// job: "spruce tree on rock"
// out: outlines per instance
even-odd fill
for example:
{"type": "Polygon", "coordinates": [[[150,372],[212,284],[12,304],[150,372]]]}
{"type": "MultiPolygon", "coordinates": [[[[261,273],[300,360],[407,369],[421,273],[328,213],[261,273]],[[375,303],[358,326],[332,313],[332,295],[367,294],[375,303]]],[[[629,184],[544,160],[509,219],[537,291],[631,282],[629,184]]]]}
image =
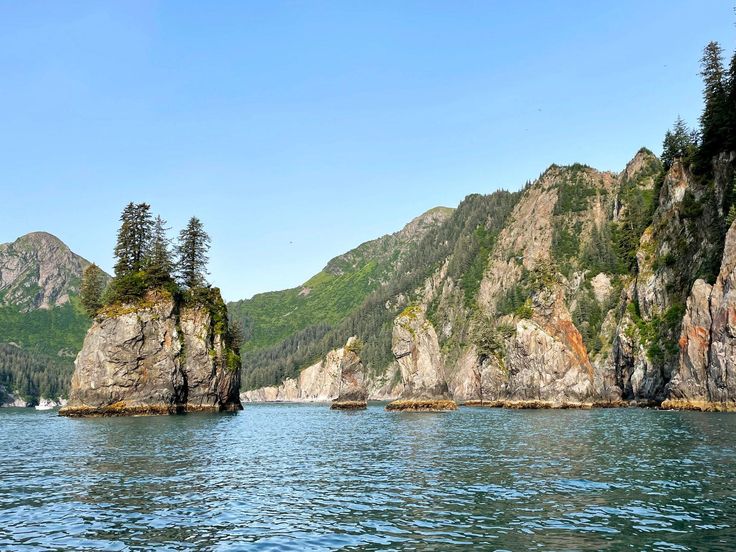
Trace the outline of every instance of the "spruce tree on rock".
{"type": "Polygon", "coordinates": [[[121,226],[118,232],[117,241],[114,252],[116,258],[115,271],[116,276],[123,276],[134,272],[138,272],[144,269],[146,261],[149,257],[154,225],[149,204],[143,203],[135,204],[131,202],[124,209],[120,218],[121,226]]]}
{"type": "Polygon", "coordinates": [[[662,161],[666,170],[670,168],[675,159],[679,159],[687,157],[694,152],[697,144],[697,134],[693,131],[689,130],[685,122],[678,116],[674,124],[672,129],[667,131],[663,143],[662,161]]]}
{"type": "Polygon", "coordinates": [[[207,264],[209,259],[207,254],[210,247],[210,239],[198,217],[192,217],[185,228],[179,233],[179,242],[177,248],[177,271],[182,284],[190,289],[206,286],[207,264]]]}
{"type": "Polygon", "coordinates": [[[726,111],[727,115],[727,134],[728,138],[727,147],[727,151],[736,151],[736,51],[732,57],[729,68],[727,83],[726,111]]]}
{"type": "Polygon", "coordinates": [[[98,313],[103,304],[102,298],[105,286],[105,277],[103,271],[95,264],[91,264],[84,270],[80,290],[80,299],[83,307],[88,316],[92,318],[98,313]]]}
{"type": "Polygon", "coordinates": [[[710,172],[710,164],[713,157],[725,149],[727,140],[728,123],[726,85],[723,66],[721,46],[716,42],[711,41],[706,47],[701,62],[701,74],[704,85],[704,109],[700,119],[701,123],[701,146],[699,150],[699,160],[701,169],[706,172],[710,172]]]}
{"type": "Polygon", "coordinates": [[[172,262],[167,233],[166,221],[162,217],[157,216],[153,225],[153,232],[151,240],[150,251],[146,269],[151,284],[155,286],[164,284],[172,280],[173,262],[172,262]]]}

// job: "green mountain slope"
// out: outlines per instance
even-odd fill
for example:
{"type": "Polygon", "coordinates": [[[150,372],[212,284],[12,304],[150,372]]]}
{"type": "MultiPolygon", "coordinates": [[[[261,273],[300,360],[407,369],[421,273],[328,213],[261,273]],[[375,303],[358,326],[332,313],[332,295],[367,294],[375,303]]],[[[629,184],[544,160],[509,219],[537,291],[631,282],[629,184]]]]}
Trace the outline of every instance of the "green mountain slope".
{"type": "Polygon", "coordinates": [[[331,260],[323,270],[298,288],[256,295],[251,299],[230,303],[228,307],[231,316],[242,323],[245,330],[246,341],[242,351],[253,352],[275,345],[298,332],[316,325],[335,325],[356,310],[373,291],[393,278],[408,256],[427,232],[441,224],[451,216],[453,209],[438,207],[418,217],[399,232],[365,243],[353,250],[331,260]]]}
{"type": "MultiPolygon", "coordinates": [[[[380,371],[391,361],[391,331],[393,319],[404,308],[407,298],[448,258],[453,257],[447,268],[448,273],[456,278],[463,293],[471,303],[478,291],[484,265],[492,245],[518,198],[519,194],[500,191],[487,196],[475,194],[466,198],[456,210],[430,211],[443,214],[431,225],[423,225],[423,232],[409,232],[413,239],[376,240],[332,261],[323,273],[335,267],[341,271],[340,278],[355,274],[374,263],[383,268],[381,280],[371,282],[373,287],[361,295],[357,308],[343,309],[332,319],[315,316],[309,319],[312,325],[302,326],[282,340],[265,347],[255,347],[246,341],[244,360],[244,389],[277,384],[323,356],[330,350],[342,345],[350,335],[359,335],[365,343],[361,356],[369,370],[380,371]],[[367,249],[372,255],[362,255],[367,249]]],[[[248,319],[249,333],[253,342],[280,322],[265,316],[256,320],[248,319]]],[[[399,237],[408,229],[412,229],[422,216],[393,237],[399,237]]],[[[235,318],[244,319],[234,304],[231,312],[235,318]]]]}
{"type": "Polygon", "coordinates": [[[82,273],[90,263],[74,253],[55,236],[42,232],[35,232],[21,237],[11,243],[0,244],[0,344],[6,344],[0,357],[0,384],[9,392],[17,392],[25,399],[33,401],[41,397],[63,396],[66,392],[73,368],[73,361],[91,322],[80,307],[78,296],[82,273]]]}

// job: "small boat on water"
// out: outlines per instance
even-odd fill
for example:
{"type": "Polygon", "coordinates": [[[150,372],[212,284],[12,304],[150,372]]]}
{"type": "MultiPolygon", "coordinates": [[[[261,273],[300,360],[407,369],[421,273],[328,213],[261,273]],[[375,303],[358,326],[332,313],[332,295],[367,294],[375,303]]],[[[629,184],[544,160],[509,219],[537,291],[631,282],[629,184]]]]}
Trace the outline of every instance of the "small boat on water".
{"type": "Polygon", "coordinates": [[[51,404],[45,403],[47,404],[40,404],[36,406],[35,405],[35,409],[40,411],[51,410],[56,407],[52,404],[51,404]]]}

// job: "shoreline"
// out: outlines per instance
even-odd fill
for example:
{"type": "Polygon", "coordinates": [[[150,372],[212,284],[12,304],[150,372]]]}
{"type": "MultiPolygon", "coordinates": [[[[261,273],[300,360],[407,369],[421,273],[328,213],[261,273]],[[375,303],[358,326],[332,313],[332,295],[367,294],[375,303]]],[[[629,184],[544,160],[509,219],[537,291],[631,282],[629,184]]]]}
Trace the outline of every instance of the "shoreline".
{"type": "MultiPolygon", "coordinates": [[[[626,409],[630,408],[651,409],[666,411],[722,412],[736,412],[736,402],[718,402],[677,400],[669,399],[662,401],[627,400],[617,401],[552,401],[531,399],[525,400],[499,399],[486,401],[471,400],[456,402],[458,409],[465,408],[492,408],[512,410],[584,410],[607,409],[626,409]]],[[[330,405],[332,400],[326,399],[324,400],[296,400],[252,401],[244,402],[244,405],[316,405],[321,404],[330,405]]],[[[398,399],[368,399],[368,406],[372,405],[390,404],[398,399]]]]}

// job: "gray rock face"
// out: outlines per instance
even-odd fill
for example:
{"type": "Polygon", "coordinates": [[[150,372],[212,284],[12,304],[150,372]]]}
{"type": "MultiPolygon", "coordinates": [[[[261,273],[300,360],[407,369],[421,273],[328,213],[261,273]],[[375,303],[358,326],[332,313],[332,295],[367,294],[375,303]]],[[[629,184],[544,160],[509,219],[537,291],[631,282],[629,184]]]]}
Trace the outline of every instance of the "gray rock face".
{"type": "Polygon", "coordinates": [[[702,280],[696,280],[687,302],[680,341],[680,359],[678,369],[668,385],[669,398],[663,406],[709,410],[713,409],[736,410],[736,222],[727,233],[721,268],[715,284],[711,286],[702,280]]]}
{"type": "Polygon", "coordinates": [[[90,263],[81,257],[71,252],[69,248],[57,238],[45,232],[34,232],[21,237],[12,243],[0,244],[0,304],[15,305],[26,311],[37,309],[46,309],[68,303],[70,294],[78,293],[83,271],[90,263]]]}
{"type": "Polygon", "coordinates": [[[240,369],[235,352],[225,346],[224,338],[213,323],[213,314],[209,307],[184,307],[165,294],[150,294],[142,304],[121,306],[115,311],[98,316],[86,337],[82,349],[76,359],[69,402],[59,413],[68,416],[99,415],[162,414],[192,411],[211,411],[234,410],[241,408],[238,396],[240,369]]]}
{"type": "Polygon", "coordinates": [[[459,383],[468,379],[468,375],[475,376],[475,386],[456,388],[455,395],[475,404],[481,401],[488,404],[521,407],[527,406],[568,407],[591,403],[598,398],[594,384],[594,373],[580,334],[572,322],[564,302],[564,296],[561,289],[549,289],[535,295],[532,302],[533,314],[531,318],[518,320],[511,334],[496,353],[485,358],[480,366],[460,377],[459,383]]]}
{"type": "Polygon", "coordinates": [[[393,354],[399,364],[404,387],[400,399],[450,399],[448,384],[445,377],[443,362],[436,333],[421,307],[413,306],[407,308],[394,322],[392,344],[393,354]]]}
{"type": "Polygon", "coordinates": [[[359,340],[355,337],[351,337],[343,349],[339,359],[340,373],[340,382],[339,395],[333,404],[333,408],[340,408],[340,404],[346,407],[355,408],[365,405],[368,395],[366,384],[366,380],[365,369],[359,355],[359,340]]]}
{"type": "Polygon", "coordinates": [[[331,351],[320,361],[302,370],[296,378],[288,378],[278,386],[272,386],[246,391],[241,394],[241,400],[248,402],[325,402],[334,400],[347,401],[365,401],[369,398],[376,400],[388,400],[396,398],[400,393],[403,386],[395,382],[398,369],[397,365],[392,366],[383,378],[369,379],[358,353],[357,339],[354,337],[349,339],[345,347],[331,351]]]}

